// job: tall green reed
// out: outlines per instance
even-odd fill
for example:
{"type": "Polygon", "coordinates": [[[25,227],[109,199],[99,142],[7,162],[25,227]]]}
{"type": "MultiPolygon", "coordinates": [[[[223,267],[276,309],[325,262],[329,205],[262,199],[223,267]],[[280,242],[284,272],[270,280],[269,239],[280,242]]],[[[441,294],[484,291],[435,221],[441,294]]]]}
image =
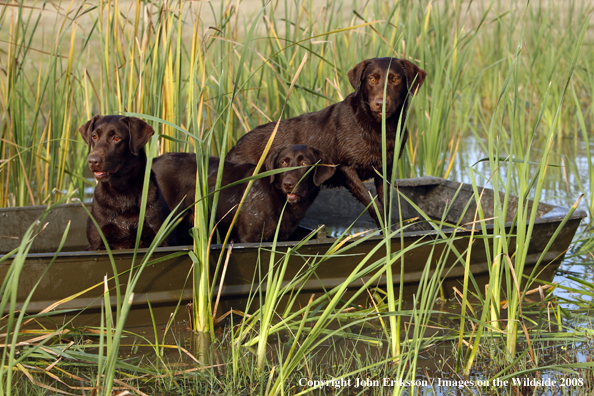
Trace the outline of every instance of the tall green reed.
{"type": "MultiPolygon", "coordinates": [[[[357,61],[374,56],[394,56],[410,59],[428,72],[427,80],[415,100],[408,120],[410,135],[404,159],[393,172],[400,177],[430,174],[448,176],[462,140],[471,129],[489,157],[490,184],[507,195],[495,204],[502,214],[495,222],[497,239],[485,241],[492,265],[491,287],[483,300],[485,317],[477,322],[480,329],[495,332],[505,328],[508,351],[513,356],[518,327],[501,323],[500,301],[513,295],[512,318],[519,318],[519,294],[513,288],[512,270],[518,277],[531,230],[519,224],[516,235],[508,235],[503,216],[508,208],[509,193],[530,196],[532,184],[541,189],[546,160],[535,180],[529,162],[529,149],[540,135],[549,151],[552,143],[570,134],[576,117],[585,133],[587,123],[562,103],[567,80],[557,75],[569,76],[574,68],[583,79],[573,79],[574,103],[591,104],[587,97],[593,91],[587,62],[573,54],[582,47],[579,27],[592,10],[586,3],[571,2],[567,16],[558,20],[564,9],[558,3],[543,7],[533,2],[521,9],[498,2],[465,4],[458,2],[447,8],[427,1],[375,2],[365,4],[328,1],[320,11],[314,2],[273,2],[264,9],[261,23],[245,22],[230,2],[223,2],[207,24],[206,5],[176,1],[124,3],[116,0],[65,6],[52,29],[41,29],[47,9],[36,1],[31,8],[10,4],[2,4],[0,15],[2,48],[7,55],[0,60],[4,72],[0,76],[0,158],[0,207],[56,202],[68,190],[78,189],[79,196],[84,198],[84,188],[91,185],[83,176],[87,149],[76,135],[76,128],[96,113],[126,113],[149,116],[159,134],[151,141],[152,154],[180,150],[196,152],[198,161],[196,222],[194,328],[212,330],[210,301],[217,274],[208,273],[210,236],[215,223],[208,216],[206,181],[208,154],[222,156],[243,133],[262,123],[323,108],[352,92],[345,74],[357,61]],[[506,258],[509,243],[519,240],[522,246],[511,268],[506,258]],[[505,276],[508,287],[501,296],[498,286],[505,276]],[[510,156],[525,161],[520,163],[498,160],[510,156]],[[307,60],[296,81],[297,71],[305,56],[307,60]]],[[[400,342],[399,307],[394,296],[390,298],[390,337],[394,346],[400,342]]],[[[324,321],[337,317],[332,308],[317,318],[314,335],[298,354],[305,356],[326,326],[324,321]]],[[[521,208],[517,224],[532,217],[529,206],[521,208]]],[[[398,260],[400,252],[389,252],[384,264],[398,260]]],[[[298,366],[288,360],[283,365],[284,374],[298,366]]],[[[394,347],[391,357],[404,356],[403,347],[394,347]]],[[[427,313],[426,293],[417,300],[427,313]]],[[[283,385],[270,382],[271,390],[278,392],[283,385]]],[[[480,337],[476,337],[472,353],[476,353],[480,337]]],[[[306,331],[298,320],[297,333],[306,331]]]]}
{"type": "MultiPolygon", "coordinates": [[[[0,263],[10,259],[11,263],[0,286],[0,311],[4,314],[2,320],[2,363],[0,367],[0,395],[11,395],[16,385],[15,372],[26,372],[22,362],[51,342],[53,336],[61,334],[65,330],[66,325],[60,327],[46,336],[43,336],[27,350],[19,351],[17,346],[29,345],[28,341],[23,343],[20,338],[23,327],[33,319],[27,316],[27,308],[32,299],[36,289],[43,277],[47,275],[57,256],[63,247],[70,228],[70,222],[66,225],[63,236],[49,265],[32,286],[24,302],[19,300],[19,286],[23,284],[21,280],[21,275],[26,269],[26,262],[28,254],[36,237],[47,226],[45,219],[54,206],[49,205],[39,219],[30,226],[22,237],[18,248],[0,258],[0,263]],[[17,311],[17,304],[20,305],[17,311]]],[[[53,314],[46,314],[37,317],[49,316],[53,314]]]]}
{"type": "MultiPolygon", "coordinates": [[[[397,56],[414,61],[428,72],[428,79],[408,117],[411,135],[398,177],[422,174],[448,175],[455,160],[461,138],[490,118],[511,48],[515,46],[523,10],[497,3],[454,3],[455,7],[444,7],[426,2],[371,3],[367,6],[329,1],[318,15],[316,5],[274,2],[267,8],[245,56],[241,56],[249,24],[241,25],[243,15],[224,1],[211,18],[211,10],[201,4],[173,2],[156,3],[105,1],[74,6],[70,4],[49,31],[45,28],[49,11],[36,2],[33,8],[2,5],[3,43],[7,56],[3,81],[2,156],[3,186],[0,197],[3,206],[35,204],[75,186],[82,198],[84,187],[92,185],[83,178],[85,148],[75,134],[76,127],[95,114],[130,112],[155,116],[198,136],[212,129],[210,153],[220,156],[245,132],[258,125],[279,118],[281,105],[286,102],[283,118],[317,110],[345,97],[351,90],[345,74],[357,61],[374,56],[397,56]],[[287,100],[288,87],[296,66],[305,54],[311,54],[293,95],[287,100]],[[52,45],[46,53],[39,50],[46,44],[52,45]],[[233,112],[225,111],[231,98],[233,112]]],[[[529,4],[525,23],[523,68],[530,68],[524,89],[526,105],[539,107],[534,98],[543,97],[549,80],[551,101],[546,107],[543,119],[550,126],[562,87],[561,79],[551,78],[569,67],[571,43],[577,40],[576,22],[592,10],[576,1],[566,19],[548,29],[555,21],[552,15],[567,13],[562,6],[529,4]]],[[[195,149],[191,137],[170,126],[162,125],[159,152],[195,149]]],[[[564,107],[559,119],[560,136],[570,134],[574,114],[564,107]]],[[[577,83],[578,97],[588,86],[577,83]]]]}
{"type": "MultiPolygon", "coordinates": [[[[495,213],[500,213],[495,218],[493,235],[498,237],[484,240],[485,246],[492,262],[488,292],[484,298],[483,315],[478,326],[478,335],[465,368],[466,375],[470,372],[480,337],[487,321],[496,330],[503,330],[505,335],[507,359],[511,363],[515,358],[519,331],[527,332],[522,316],[522,305],[523,295],[532,284],[534,272],[524,284],[523,277],[528,251],[534,228],[534,222],[537,215],[537,205],[540,200],[547,169],[551,166],[549,156],[558,133],[558,123],[563,107],[563,99],[572,77],[585,34],[588,21],[586,19],[579,37],[574,43],[570,69],[564,80],[565,85],[561,95],[556,103],[557,109],[554,119],[547,127],[547,141],[542,156],[537,163],[531,162],[531,151],[535,137],[549,106],[551,83],[544,93],[539,111],[536,115],[530,114],[527,122],[523,109],[527,93],[519,88],[524,84],[527,73],[521,68],[524,48],[522,34],[520,36],[515,55],[510,59],[508,72],[502,84],[495,111],[487,130],[490,174],[490,181],[495,192],[495,213]],[[514,227],[510,230],[506,230],[507,214],[511,207],[510,195],[512,191],[520,198],[514,220],[514,227]],[[501,304],[503,300],[507,300],[507,319],[504,325],[502,319],[501,304]],[[490,311],[490,319],[484,314],[490,311]],[[529,198],[535,203],[528,203],[529,198]],[[498,192],[503,192],[500,198],[498,192]]],[[[476,191],[476,200],[480,203],[480,192],[476,191]]]]}

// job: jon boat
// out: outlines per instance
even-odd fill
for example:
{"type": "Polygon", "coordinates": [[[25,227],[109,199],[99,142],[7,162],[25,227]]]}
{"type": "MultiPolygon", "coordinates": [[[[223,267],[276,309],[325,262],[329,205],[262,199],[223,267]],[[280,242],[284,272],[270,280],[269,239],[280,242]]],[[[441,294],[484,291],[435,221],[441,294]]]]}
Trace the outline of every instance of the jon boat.
{"type": "MultiPolygon", "coordinates": [[[[74,321],[80,324],[97,324],[103,300],[104,276],[113,277],[114,273],[110,259],[105,251],[87,251],[86,228],[87,212],[77,203],[56,206],[45,218],[46,226],[34,240],[18,281],[17,309],[22,309],[24,302],[37,283],[36,289],[25,311],[31,315],[48,308],[70,311],[64,316],[53,317],[58,322],[84,310],[74,321]],[[56,254],[68,221],[72,223],[61,253],[56,254]],[[68,301],[68,297],[87,289],[86,293],[68,301]]],[[[414,293],[426,265],[433,266],[446,244],[435,244],[431,261],[432,244],[418,242],[449,237],[460,255],[465,255],[477,206],[472,186],[433,177],[398,180],[395,186],[402,196],[394,200],[393,213],[401,213],[407,227],[392,238],[391,251],[396,252],[416,244],[404,257],[404,275],[401,279],[400,260],[393,265],[394,284],[405,287],[408,294],[414,293]],[[445,224],[438,231],[426,218],[441,220],[445,214],[445,224]],[[424,214],[419,213],[404,197],[408,197],[424,214]],[[408,219],[418,219],[412,224],[408,219]]],[[[136,287],[133,308],[126,323],[133,325],[151,324],[147,301],[158,321],[166,321],[177,306],[181,307],[176,320],[188,319],[185,303],[192,300],[192,263],[189,246],[156,248],[136,287]]],[[[323,189],[301,224],[303,237],[308,229],[318,229],[312,238],[297,249],[297,253],[290,256],[284,279],[288,281],[326,253],[336,241],[335,237],[349,226],[351,234],[375,228],[375,224],[364,208],[344,189],[323,189]]],[[[570,209],[539,202],[537,215],[524,272],[530,274],[539,260],[538,278],[551,281],[569,246],[582,218],[587,214],[577,209],[568,217],[570,209]],[[559,233],[542,258],[543,251],[558,229],[559,233]]],[[[214,292],[220,295],[219,315],[230,308],[243,309],[250,293],[254,293],[261,276],[266,273],[273,243],[247,243],[234,245],[229,256],[222,288],[214,292]]],[[[343,245],[352,247],[344,255],[327,259],[315,268],[315,274],[302,284],[301,295],[320,294],[344,282],[345,278],[384,237],[378,234],[361,242],[355,237],[343,245]]],[[[0,265],[0,280],[5,280],[14,258],[6,255],[18,247],[25,232],[46,210],[45,206],[9,208],[0,210],[0,257],[5,256],[0,265]]],[[[470,270],[482,293],[488,278],[489,268],[484,241],[473,245],[470,261],[470,270]]],[[[452,286],[460,287],[465,268],[456,254],[448,254],[446,271],[440,272],[445,296],[452,296],[452,286]]],[[[113,251],[113,258],[122,283],[126,284],[133,257],[133,250],[113,251]]],[[[491,189],[479,189],[487,232],[492,229],[494,194],[491,189]]],[[[516,233],[512,228],[519,198],[511,196],[506,221],[507,232],[516,233]]],[[[277,261],[290,248],[298,247],[299,241],[276,243],[277,261]]],[[[215,265],[223,246],[211,245],[211,266],[215,265]]],[[[383,248],[377,251],[369,263],[386,256],[383,248]]],[[[386,286],[386,278],[382,275],[373,286],[386,286]]],[[[147,250],[141,248],[135,262],[139,264],[147,250]]],[[[115,303],[114,283],[111,279],[111,303],[115,303]]],[[[480,224],[475,224],[475,236],[482,233],[480,224]]],[[[350,288],[359,287],[365,279],[358,279],[350,288]]],[[[512,238],[509,248],[510,255],[514,253],[515,245],[512,238]]],[[[266,289],[264,281],[260,289],[265,295],[266,289]]],[[[397,227],[400,222],[396,217],[393,222],[397,227]]]]}

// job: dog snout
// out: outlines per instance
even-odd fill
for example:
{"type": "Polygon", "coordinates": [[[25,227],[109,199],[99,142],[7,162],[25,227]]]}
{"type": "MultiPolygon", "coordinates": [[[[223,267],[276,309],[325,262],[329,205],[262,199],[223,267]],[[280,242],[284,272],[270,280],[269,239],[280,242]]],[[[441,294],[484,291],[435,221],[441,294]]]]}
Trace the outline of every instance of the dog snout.
{"type": "Polygon", "coordinates": [[[283,187],[288,191],[292,191],[295,186],[295,181],[293,178],[285,177],[283,180],[283,187]]]}
{"type": "Polygon", "coordinates": [[[103,159],[100,155],[91,153],[88,158],[88,160],[89,166],[93,166],[94,167],[99,166],[103,163],[103,159]]]}
{"type": "Polygon", "coordinates": [[[380,96],[380,97],[375,98],[373,102],[374,106],[375,107],[377,111],[381,111],[383,107],[384,102],[385,100],[385,105],[386,109],[389,109],[390,105],[390,101],[387,97],[384,101],[384,98],[380,96]]]}
{"type": "Polygon", "coordinates": [[[290,192],[295,188],[297,184],[299,179],[299,175],[294,171],[290,171],[285,173],[282,179],[282,185],[284,190],[288,192],[290,192]]]}

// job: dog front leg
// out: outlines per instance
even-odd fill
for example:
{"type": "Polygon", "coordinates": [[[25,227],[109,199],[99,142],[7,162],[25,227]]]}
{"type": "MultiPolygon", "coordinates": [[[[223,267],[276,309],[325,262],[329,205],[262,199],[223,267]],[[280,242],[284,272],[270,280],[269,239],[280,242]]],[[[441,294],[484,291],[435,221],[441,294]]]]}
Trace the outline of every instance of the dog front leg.
{"type": "Polygon", "coordinates": [[[375,206],[370,204],[372,201],[371,193],[360,179],[357,173],[353,168],[347,167],[341,167],[340,170],[343,175],[343,181],[346,188],[362,203],[366,206],[369,206],[368,211],[370,215],[374,220],[378,228],[381,228],[381,224],[378,214],[378,211],[383,218],[384,211],[382,202],[376,199],[375,206]],[[377,205],[377,213],[375,207],[377,205]]]}

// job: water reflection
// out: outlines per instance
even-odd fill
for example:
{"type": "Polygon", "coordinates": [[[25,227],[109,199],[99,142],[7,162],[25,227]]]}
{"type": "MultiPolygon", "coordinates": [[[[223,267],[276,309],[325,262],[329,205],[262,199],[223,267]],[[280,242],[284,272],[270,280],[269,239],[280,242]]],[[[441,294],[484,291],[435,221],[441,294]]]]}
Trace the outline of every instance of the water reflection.
{"type": "MultiPolygon", "coordinates": [[[[593,199],[587,194],[590,187],[588,168],[591,158],[587,157],[584,141],[571,139],[563,139],[554,146],[559,148],[551,152],[549,163],[541,197],[541,201],[561,206],[572,206],[582,193],[586,194],[580,203],[579,208],[588,212],[588,202],[593,199]]],[[[488,162],[476,163],[488,155],[474,136],[467,136],[460,142],[460,149],[448,179],[471,184],[469,166],[473,168],[477,177],[477,184],[483,186],[491,188],[490,182],[491,172],[488,162]]],[[[544,142],[537,142],[531,152],[530,161],[537,163],[542,159],[544,142]]],[[[507,166],[503,165],[501,177],[506,177],[505,170],[507,166]]],[[[594,152],[594,143],[590,143],[590,150],[594,152]]],[[[482,142],[485,147],[488,142],[482,142]]],[[[517,193],[517,187],[512,193],[517,193]]],[[[535,172],[537,166],[533,165],[535,172]]],[[[586,218],[585,223],[590,220],[586,218]]]]}
{"type": "MultiPolygon", "coordinates": [[[[568,207],[574,204],[582,193],[584,196],[577,207],[590,215],[583,221],[576,238],[583,232],[590,221],[593,199],[589,192],[590,188],[589,166],[592,159],[587,156],[586,146],[583,140],[565,138],[555,143],[549,162],[552,166],[548,166],[541,196],[541,201],[556,205],[568,207]]],[[[471,184],[469,168],[473,165],[478,185],[493,188],[490,182],[491,172],[488,162],[475,163],[489,155],[483,149],[487,144],[486,140],[482,144],[474,136],[468,136],[460,142],[460,149],[448,179],[471,184]]],[[[567,278],[568,275],[576,276],[589,282],[594,282],[594,270],[591,265],[593,257],[583,257],[572,255],[570,251],[562,264],[554,282],[578,289],[583,291],[583,287],[567,278]]],[[[531,151],[531,162],[537,162],[541,160],[544,152],[543,148],[546,142],[535,142],[531,151]]],[[[554,293],[560,297],[573,300],[580,295],[557,289],[554,293]]],[[[504,165],[500,177],[506,177],[504,165]]],[[[594,153],[594,141],[590,146],[590,151],[594,153]]],[[[518,193],[515,186],[513,193],[518,193]]],[[[534,172],[538,167],[534,165],[534,172]]]]}

